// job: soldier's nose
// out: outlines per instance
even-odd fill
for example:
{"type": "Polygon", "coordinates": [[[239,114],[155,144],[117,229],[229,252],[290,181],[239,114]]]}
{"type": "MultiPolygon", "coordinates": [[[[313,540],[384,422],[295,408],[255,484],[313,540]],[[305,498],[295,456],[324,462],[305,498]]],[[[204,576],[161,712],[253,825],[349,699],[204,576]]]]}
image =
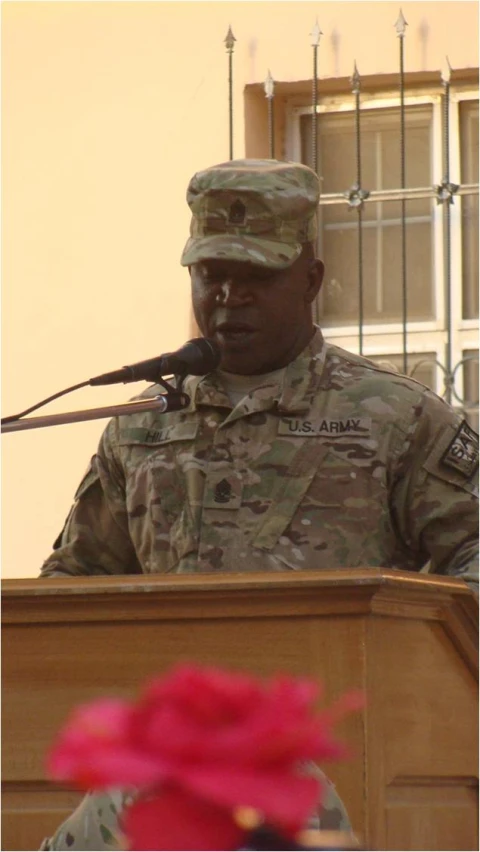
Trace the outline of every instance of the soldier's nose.
{"type": "Polygon", "coordinates": [[[227,307],[234,307],[238,305],[243,305],[250,297],[250,290],[247,284],[230,279],[222,283],[220,290],[216,297],[217,303],[227,307]]]}

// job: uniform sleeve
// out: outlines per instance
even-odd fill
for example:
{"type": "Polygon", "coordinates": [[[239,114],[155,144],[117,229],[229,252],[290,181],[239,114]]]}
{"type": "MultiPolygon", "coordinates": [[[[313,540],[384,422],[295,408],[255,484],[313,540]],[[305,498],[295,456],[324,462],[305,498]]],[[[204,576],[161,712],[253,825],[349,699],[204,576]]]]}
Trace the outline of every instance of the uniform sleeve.
{"type": "Polygon", "coordinates": [[[335,786],[317,764],[312,761],[307,761],[302,764],[302,770],[307,776],[312,777],[318,781],[320,786],[320,794],[319,801],[314,811],[309,818],[304,828],[308,830],[337,831],[351,831],[351,823],[345,806],[337,792],[335,786]]]}
{"type": "Polygon", "coordinates": [[[430,392],[424,392],[421,404],[416,407],[414,419],[408,428],[405,443],[396,468],[391,510],[405,548],[412,553],[420,566],[431,560],[431,572],[463,578],[473,590],[478,591],[478,434],[440,399],[430,392]]]}
{"type": "Polygon", "coordinates": [[[335,786],[317,766],[314,766],[311,771],[312,775],[320,780],[322,788],[321,796],[321,800],[316,813],[311,819],[307,828],[317,829],[323,831],[343,831],[350,832],[352,829],[349,816],[344,804],[336,790],[335,786]]]}
{"type": "Polygon", "coordinates": [[[90,793],[85,796],[78,807],[64,822],[57,830],[53,836],[44,840],[40,848],[42,850],[68,850],[72,852],[76,850],[95,850],[99,852],[103,850],[117,850],[122,848],[121,835],[119,828],[119,816],[122,810],[133,799],[130,795],[118,790],[112,790],[104,793],[90,793]]]}
{"type": "Polygon", "coordinates": [[[75,500],[61,534],[55,543],[53,552],[44,563],[41,570],[41,577],[96,575],[112,575],[142,573],[128,530],[124,474],[114,452],[116,423],[114,419],[108,425],[101,438],[97,453],[92,459],[89,467],[75,495],[75,500]]]}

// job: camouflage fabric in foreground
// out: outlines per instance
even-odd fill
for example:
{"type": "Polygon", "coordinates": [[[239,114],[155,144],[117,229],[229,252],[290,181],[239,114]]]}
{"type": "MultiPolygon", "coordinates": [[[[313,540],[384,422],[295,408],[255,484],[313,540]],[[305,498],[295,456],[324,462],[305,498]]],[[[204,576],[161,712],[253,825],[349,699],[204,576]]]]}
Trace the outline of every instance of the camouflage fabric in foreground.
{"type": "MultiPolygon", "coordinates": [[[[133,800],[133,796],[117,789],[108,793],[88,793],[74,812],[59,828],[53,837],[45,839],[41,846],[41,850],[80,850],[100,852],[104,850],[114,850],[119,848],[119,816],[123,808],[133,800]]],[[[320,830],[351,831],[350,821],[344,805],[337,793],[334,785],[316,766],[310,764],[308,770],[309,774],[314,774],[321,780],[324,787],[322,802],[318,810],[309,821],[307,828],[320,830]]]]}

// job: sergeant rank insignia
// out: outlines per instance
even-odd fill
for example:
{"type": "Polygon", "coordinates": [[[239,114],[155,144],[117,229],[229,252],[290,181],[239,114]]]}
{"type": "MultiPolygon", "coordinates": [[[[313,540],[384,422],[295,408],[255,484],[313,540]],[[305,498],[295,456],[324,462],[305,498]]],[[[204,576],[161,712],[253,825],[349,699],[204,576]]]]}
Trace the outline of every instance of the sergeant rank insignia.
{"type": "Polygon", "coordinates": [[[222,479],[221,481],[217,483],[214,493],[214,501],[217,503],[228,503],[230,500],[232,488],[230,483],[226,479],[222,479]]]}
{"type": "Polygon", "coordinates": [[[461,473],[467,478],[471,477],[478,465],[479,445],[479,439],[477,433],[468,425],[466,421],[463,421],[451,443],[441,458],[443,464],[461,473]]]}
{"type": "Polygon", "coordinates": [[[238,199],[232,203],[229,210],[228,223],[234,225],[240,226],[245,225],[246,217],[246,207],[240,199],[238,199]]]}

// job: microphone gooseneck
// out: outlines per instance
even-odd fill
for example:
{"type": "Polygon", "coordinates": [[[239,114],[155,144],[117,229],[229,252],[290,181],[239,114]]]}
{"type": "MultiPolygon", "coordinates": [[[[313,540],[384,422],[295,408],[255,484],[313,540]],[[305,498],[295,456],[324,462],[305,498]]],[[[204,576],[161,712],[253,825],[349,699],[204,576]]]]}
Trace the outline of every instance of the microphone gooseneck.
{"type": "Polygon", "coordinates": [[[93,386],[121,383],[127,383],[141,380],[155,382],[161,377],[167,375],[205,375],[218,367],[221,359],[219,348],[211,339],[197,338],[188,342],[175,352],[162,355],[124,367],[120,369],[91,378],[88,383],[93,386]]]}

